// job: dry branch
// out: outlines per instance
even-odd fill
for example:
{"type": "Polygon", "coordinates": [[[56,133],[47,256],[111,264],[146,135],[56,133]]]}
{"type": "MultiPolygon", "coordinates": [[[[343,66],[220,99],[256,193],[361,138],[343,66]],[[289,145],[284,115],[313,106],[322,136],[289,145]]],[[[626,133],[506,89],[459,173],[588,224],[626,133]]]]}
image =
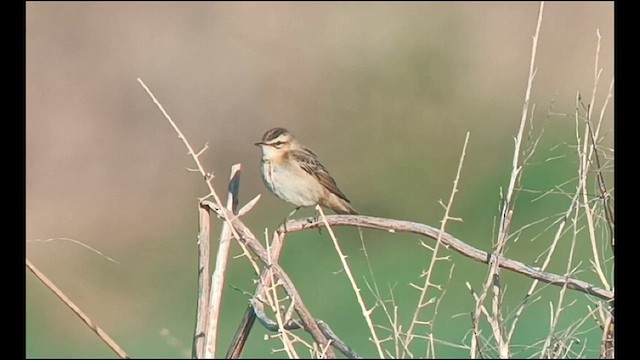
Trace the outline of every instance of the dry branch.
{"type": "Polygon", "coordinates": [[[344,270],[354,291],[357,301],[360,306],[363,316],[368,326],[374,343],[381,359],[384,359],[384,354],[382,350],[381,343],[375,331],[373,323],[370,316],[372,309],[367,309],[367,308],[360,294],[361,290],[357,285],[346,260],[347,256],[345,256],[341,249],[333,231],[326,219],[326,217],[320,205],[316,205],[315,209],[319,212],[325,226],[328,230],[330,236],[333,241],[335,247],[338,254],[344,270]]]}
{"type": "Polygon", "coordinates": [[[230,346],[224,358],[231,359],[238,359],[241,355],[251,330],[256,319],[256,314],[252,305],[250,304],[245,311],[242,319],[230,346]]]}
{"type": "MultiPolygon", "coordinates": [[[[212,183],[213,175],[205,170],[199,158],[208,147],[206,144],[197,154],[180,129],[151,91],[139,77],[137,80],[153,101],[176,132],[187,149],[189,154],[197,166],[195,170],[202,175],[210,192],[204,199],[212,195],[216,203],[210,208],[223,208],[222,203],[214,188],[212,183]]],[[[199,313],[196,315],[198,320],[196,326],[196,332],[194,338],[193,353],[199,351],[202,357],[209,348],[206,343],[207,338],[206,329],[203,333],[201,330],[211,326],[208,310],[206,319],[200,320],[203,315],[199,313]],[[204,344],[200,344],[202,336],[205,339],[204,344]]],[[[204,248],[203,240],[199,238],[199,270],[206,271],[202,264],[209,261],[209,253],[208,248],[204,248]]],[[[199,297],[198,312],[201,308],[202,304],[206,310],[209,298],[205,299],[206,294],[199,297]]],[[[227,224],[234,215],[224,210],[221,214],[227,224]]],[[[208,276],[208,269],[205,273],[199,274],[199,281],[204,281],[208,276]]],[[[230,227],[232,233],[235,238],[240,238],[236,232],[234,227],[230,227]]],[[[201,221],[200,235],[205,231],[201,221]]],[[[245,213],[252,205],[246,204],[245,209],[245,213]]],[[[199,289],[204,290],[206,289],[199,284],[199,289]]],[[[245,248],[242,245],[243,251],[248,255],[245,248]]],[[[206,237],[209,237],[207,223],[207,233],[206,237]]]]}
{"type": "MultiPolygon", "coordinates": [[[[541,0],[535,30],[532,40],[529,70],[519,128],[517,135],[514,139],[514,149],[511,175],[504,199],[500,217],[498,236],[492,260],[503,257],[509,235],[510,222],[515,206],[515,186],[522,178],[525,160],[520,163],[520,154],[525,126],[531,99],[531,92],[536,72],[536,58],[538,41],[544,12],[544,1],[541,0]]],[[[479,324],[480,308],[489,289],[489,285],[493,283],[493,315],[487,319],[491,326],[498,347],[499,357],[504,358],[510,357],[509,343],[510,335],[503,336],[501,321],[500,307],[498,303],[500,299],[499,294],[500,290],[499,281],[501,264],[496,260],[491,265],[484,288],[476,304],[474,315],[474,335],[479,333],[479,324]]],[[[475,352],[475,347],[471,347],[472,358],[475,352]]],[[[517,317],[513,323],[514,329],[517,322],[517,317]]],[[[519,311],[525,309],[523,304],[519,311]]],[[[533,154],[534,146],[529,154],[533,154]]],[[[532,289],[538,283],[534,282],[532,289]]],[[[480,347],[479,342],[475,344],[480,347]]]]}
{"type": "MultiPolygon", "coordinates": [[[[590,147],[589,134],[593,140],[599,136],[599,128],[593,133],[590,124],[592,117],[593,105],[595,102],[597,88],[602,71],[599,67],[599,56],[601,44],[601,37],[598,29],[597,32],[597,42],[594,67],[594,81],[592,90],[591,99],[586,111],[586,116],[583,136],[577,138],[578,142],[578,156],[580,160],[579,175],[579,181],[581,185],[582,201],[582,206],[584,207],[593,254],[593,266],[602,283],[606,289],[612,289],[606,278],[600,262],[600,257],[597,248],[597,238],[595,234],[595,227],[592,208],[589,205],[587,188],[586,184],[588,175],[591,172],[592,156],[595,152],[597,158],[597,149],[595,141],[590,147]],[[580,143],[581,138],[583,140],[581,145],[580,143]],[[582,150],[579,149],[582,144],[582,150]]],[[[576,107],[576,130],[578,129],[579,121],[578,111],[581,98],[579,95],[576,107]]],[[[598,167],[596,174],[601,173],[598,167]]],[[[613,236],[610,243],[613,244],[613,236]]]]}
{"type": "MultiPolygon", "coordinates": [[[[407,332],[407,337],[405,347],[406,350],[414,337],[414,329],[420,322],[418,318],[421,310],[430,303],[425,301],[428,289],[434,285],[431,281],[436,262],[439,260],[438,253],[441,243],[439,236],[436,240],[436,245],[433,247],[431,260],[428,268],[425,273],[423,286],[419,287],[420,293],[417,305],[407,332]]],[[[453,183],[453,187],[450,194],[448,203],[444,206],[445,210],[441,223],[439,234],[444,234],[448,221],[455,219],[450,215],[453,204],[455,195],[458,191],[458,186],[463,163],[465,157],[470,133],[467,131],[456,174],[453,183]]],[[[435,354],[433,343],[430,341],[430,347],[432,354],[435,354]]],[[[430,331],[430,335],[434,332],[430,331]]],[[[411,353],[407,351],[411,356],[411,353]]]]}
{"type": "Polygon", "coordinates": [[[601,358],[610,359],[614,358],[615,349],[614,344],[614,319],[613,315],[609,315],[606,319],[602,338],[601,347],[601,358]]]}
{"type": "MultiPolygon", "coordinates": [[[[269,255],[262,245],[253,234],[250,229],[243,224],[239,219],[233,216],[227,209],[218,207],[210,201],[206,201],[202,203],[207,205],[220,216],[226,218],[231,225],[234,233],[237,234],[237,240],[248,247],[262,262],[270,268],[274,275],[282,281],[282,285],[285,290],[293,302],[294,308],[298,314],[305,330],[310,333],[321,349],[325,349],[329,345],[328,341],[317,325],[314,319],[302,301],[300,296],[288,275],[277,263],[271,263],[269,255]]],[[[330,347],[326,352],[326,358],[335,358],[335,355],[330,347]]]]}
{"type": "MultiPolygon", "coordinates": [[[[543,271],[538,268],[501,256],[498,260],[498,266],[504,269],[510,270],[545,283],[561,287],[566,284],[568,289],[576,290],[609,301],[614,299],[613,291],[602,289],[584,281],[543,271]]],[[[327,215],[326,220],[332,226],[348,226],[369,228],[390,231],[396,231],[412,233],[422,235],[436,240],[440,233],[439,229],[423,224],[414,222],[358,215],[327,215]]],[[[440,241],[445,245],[462,255],[482,263],[488,264],[491,256],[485,251],[475,248],[447,233],[442,233],[440,241]]],[[[299,219],[286,222],[287,232],[293,232],[324,227],[324,223],[308,219],[299,219]]]]}
{"type": "Polygon", "coordinates": [[[207,314],[210,286],[209,258],[210,248],[210,215],[207,207],[199,206],[198,212],[199,216],[198,253],[198,296],[196,312],[196,322],[192,352],[192,358],[203,358],[205,346],[205,332],[207,328],[207,322],[208,318],[207,314]]]}
{"type": "MultiPolygon", "coordinates": [[[[423,224],[406,221],[363,216],[343,215],[330,215],[325,217],[327,223],[331,226],[349,226],[371,228],[395,232],[399,231],[419,234],[436,240],[440,235],[440,241],[446,246],[465,256],[480,262],[490,264],[491,254],[468,245],[449,234],[441,232],[437,229],[423,224]]],[[[538,268],[527,265],[518,261],[499,256],[495,261],[498,266],[524,275],[542,282],[579,291],[609,301],[613,299],[614,295],[612,291],[602,289],[580,280],[543,271],[538,268]]],[[[233,218],[232,222],[235,229],[241,235],[248,246],[266,264],[267,254],[255,238],[240,220],[233,218]]],[[[306,218],[288,221],[285,227],[288,232],[292,232],[325,227],[323,222],[312,221],[306,218]]],[[[245,319],[252,319],[243,322],[239,332],[245,339],[255,317],[247,315],[254,312],[253,308],[249,308],[245,314],[245,319]]],[[[261,275],[266,276],[268,271],[274,271],[275,276],[280,277],[283,272],[277,264],[273,264],[261,275]]],[[[274,235],[274,245],[279,244],[276,248],[274,253],[279,253],[282,237],[281,231],[277,231],[274,235]]],[[[234,358],[240,355],[241,348],[232,346],[227,355],[234,358]]],[[[285,285],[290,280],[285,278],[285,285]]],[[[295,294],[292,298],[299,299],[295,294]]],[[[264,281],[259,283],[264,285],[264,281]]],[[[285,286],[285,290],[290,291],[285,286]]]]}
{"type": "MultiPolygon", "coordinates": [[[[246,309],[233,341],[226,354],[226,358],[234,359],[239,358],[241,354],[252,327],[256,319],[256,311],[262,311],[262,303],[258,303],[249,305],[246,309]],[[259,305],[260,309],[256,309],[259,305]]],[[[274,232],[272,241],[269,250],[272,262],[278,262],[279,258],[284,242],[284,231],[280,229],[274,232]]],[[[272,275],[271,270],[268,266],[261,274],[254,294],[254,298],[262,298],[263,291],[271,286],[271,281],[272,275]]]]}
{"type": "MultiPolygon", "coordinates": [[[[316,320],[316,322],[325,336],[332,341],[332,345],[350,359],[359,359],[361,357],[334,333],[328,324],[327,324],[321,320],[316,320]]],[[[251,304],[255,310],[255,318],[268,330],[274,332],[279,331],[279,325],[274,321],[268,318],[266,314],[262,311],[262,307],[255,304],[258,302],[255,298],[251,300],[251,304]]],[[[302,328],[298,321],[292,319],[283,325],[285,330],[296,330],[302,328]]]]}
{"type": "Polygon", "coordinates": [[[26,258],[26,267],[48,288],[88,326],[91,330],[95,332],[98,337],[104,341],[119,357],[124,359],[129,358],[125,351],[107,334],[99,327],[74,303],[49,279],[41,272],[26,258]]]}
{"type": "MultiPolygon", "coordinates": [[[[197,153],[195,151],[177,125],[172,119],[161,104],[142,80],[139,77],[137,80],[151,98],[178,135],[187,149],[197,166],[197,170],[203,176],[210,191],[209,196],[213,196],[215,203],[206,200],[207,205],[230,225],[230,229],[233,236],[240,242],[241,246],[246,245],[258,256],[264,264],[269,266],[277,277],[282,280],[283,286],[291,298],[294,299],[294,306],[296,311],[300,317],[304,327],[310,333],[321,349],[326,349],[325,355],[328,359],[336,357],[331,348],[328,347],[328,342],[306,308],[287,274],[275,263],[270,263],[267,252],[251,232],[237,218],[232,212],[223,207],[222,203],[213,186],[212,181],[213,176],[206,172],[199,159],[204,149],[197,153]],[[242,232],[238,232],[239,228],[242,232]]],[[[205,352],[211,353],[209,344],[204,344],[205,352]]],[[[206,326],[210,327],[211,318],[208,318],[206,326]]],[[[207,334],[204,334],[206,339],[210,340],[207,334]]],[[[208,259],[201,259],[201,261],[208,261],[208,259]]],[[[197,336],[193,341],[197,343],[197,336]]]]}
{"type": "MultiPolygon", "coordinates": [[[[215,358],[220,307],[222,300],[222,294],[224,283],[228,257],[232,236],[228,223],[225,222],[222,227],[214,271],[211,280],[211,293],[209,297],[206,338],[204,350],[204,358],[215,358]]],[[[240,182],[240,176],[241,164],[234,164],[231,169],[230,181],[228,186],[227,209],[234,214],[237,213],[240,182]]]]}

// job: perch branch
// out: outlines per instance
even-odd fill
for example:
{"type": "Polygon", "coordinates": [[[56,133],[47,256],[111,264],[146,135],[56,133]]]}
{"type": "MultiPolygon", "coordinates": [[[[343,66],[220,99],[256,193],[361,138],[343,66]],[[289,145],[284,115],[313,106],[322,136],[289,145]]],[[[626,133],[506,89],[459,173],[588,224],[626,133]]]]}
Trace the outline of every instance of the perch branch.
{"type": "MultiPolygon", "coordinates": [[[[521,262],[500,256],[497,260],[500,267],[518,273],[545,283],[561,287],[566,284],[568,289],[576,290],[609,301],[614,299],[613,291],[600,288],[581,280],[543,271],[536,267],[530,266],[521,262]]],[[[397,231],[418,234],[434,239],[438,238],[440,230],[424,224],[414,222],[358,215],[327,215],[326,220],[332,226],[349,226],[369,228],[390,231],[397,231]]],[[[447,233],[443,233],[440,242],[464,256],[485,264],[489,263],[491,254],[473,247],[447,233]]],[[[323,222],[311,221],[306,219],[291,220],[286,224],[287,232],[293,232],[324,227],[323,222]]]]}

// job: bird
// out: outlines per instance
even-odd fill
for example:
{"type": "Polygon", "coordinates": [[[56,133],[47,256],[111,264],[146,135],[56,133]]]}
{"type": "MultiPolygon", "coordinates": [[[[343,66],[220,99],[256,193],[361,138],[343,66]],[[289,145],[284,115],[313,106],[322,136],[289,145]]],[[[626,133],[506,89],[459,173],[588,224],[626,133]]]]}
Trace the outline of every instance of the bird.
{"type": "Polygon", "coordinates": [[[318,205],[332,210],[338,214],[347,214],[358,215],[357,211],[350,205],[350,201],[338,187],[334,179],[318,159],[317,155],[298,141],[286,128],[276,127],[265,132],[260,142],[254,143],[261,148],[262,155],[260,169],[264,183],[271,192],[281,199],[296,206],[287,218],[301,208],[318,205]]]}

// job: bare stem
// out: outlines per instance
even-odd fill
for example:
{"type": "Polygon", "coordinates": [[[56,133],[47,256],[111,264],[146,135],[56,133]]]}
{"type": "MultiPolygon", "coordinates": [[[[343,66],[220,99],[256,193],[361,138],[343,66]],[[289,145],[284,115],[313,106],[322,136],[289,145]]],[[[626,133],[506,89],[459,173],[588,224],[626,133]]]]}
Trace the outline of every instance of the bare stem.
{"type": "MultiPolygon", "coordinates": [[[[203,149],[196,153],[182,132],[166,111],[160,102],[156,99],[154,95],[142,80],[139,77],[137,80],[153,101],[176,132],[184,144],[195,163],[199,172],[204,178],[210,192],[207,196],[212,196],[215,200],[215,206],[219,209],[223,208],[222,203],[213,186],[212,181],[212,177],[204,168],[199,158],[208,147],[206,144],[203,149]]],[[[209,327],[218,325],[212,323],[211,319],[207,319],[202,323],[196,323],[196,333],[194,337],[194,343],[199,343],[199,337],[204,336],[205,340],[204,349],[205,347],[205,355],[213,356],[215,345],[210,342],[213,339],[207,333],[201,335],[198,331],[198,327],[204,324],[209,327]]],[[[224,218],[225,223],[229,223],[232,216],[233,212],[222,211],[219,215],[224,218]]],[[[236,239],[240,239],[234,227],[230,227],[232,234],[236,239]]],[[[199,263],[208,262],[209,258],[204,259],[199,259],[199,263]]],[[[200,344],[194,344],[194,351],[198,351],[200,344]]],[[[252,261],[244,246],[243,248],[248,259],[252,261]]],[[[199,251],[199,255],[208,255],[208,252],[199,251]]],[[[200,310],[200,305],[202,302],[201,300],[197,309],[200,310]]],[[[202,317],[198,313],[197,318],[202,317]]],[[[206,314],[212,315],[211,311],[206,314]]]]}
{"type": "MultiPolygon", "coordinates": [[[[188,141],[179,128],[166,111],[160,102],[158,101],[150,90],[142,80],[139,77],[137,80],[141,85],[174,129],[188,150],[188,152],[192,157],[197,166],[199,173],[206,179],[205,181],[210,191],[210,195],[214,197],[216,204],[219,208],[222,208],[222,203],[211,182],[211,178],[205,170],[200,161],[199,158],[200,153],[196,153],[188,141]]],[[[223,214],[226,222],[230,221],[225,211],[223,214]]],[[[234,236],[238,236],[234,232],[234,236]]]]}
{"type": "MultiPolygon", "coordinates": [[[[309,332],[317,343],[323,349],[327,347],[328,342],[326,338],[319,328],[309,311],[301,300],[300,296],[287,273],[276,263],[270,263],[268,253],[246,225],[238,218],[225,214],[228,210],[224,208],[220,207],[211,209],[221,216],[225,216],[231,219],[230,222],[233,228],[234,232],[238,234],[237,239],[248,247],[253,253],[259,257],[263,264],[268,266],[274,274],[276,278],[280,279],[283,287],[293,302],[295,310],[298,314],[305,330],[309,332]]],[[[335,358],[335,355],[330,347],[326,352],[327,358],[335,358]]]]}
{"type": "Polygon", "coordinates": [[[49,279],[41,272],[26,258],[26,267],[48,288],[68,307],[102,340],[121,358],[125,359],[129,358],[125,351],[107,334],[99,327],[74,303],[49,279]]]}
{"type": "Polygon", "coordinates": [[[196,312],[196,323],[192,351],[192,358],[204,358],[205,337],[208,319],[207,312],[209,300],[210,284],[209,260],[210,258],[210,214],[207,208],[200,205],[198,207],[199,220],[198,249],[198,298],[196,312]]]}
{"type": "MultiPolygon", "coordinates": [[[[594,69],[594,80],[591,99],[587,111],[583,136],[582,151],[579,150],[579,156],[581,161],[580,176],[582,195],[582,206],[584,207],[588,227],[589,237],[591,241],[594,268],[602,283],[606,289],[611,289],[602,268],[597,247],[597,242],[593,217],[593,209],[590,208],[588,200],[587,188],[586,183],[590,167],[592,156],[595,152],[597,157],[596,143],[592,142],[593,146],[589,146],[589,138],[597,139],[598,132],[593,133],[591,127],[590,120],[591,120],[596,96],[597,88],[602,71],[599,67],[599,55],[601,44],[601,37],[599,31],[597,31],[597,42],[594,69]]],[[[577,116],[575,121],[579,121],[577,116]]],[[[601,170],[597,169],[598,173],[601,170]]]]}
{"type": "MultiPolygon", "coordinates": [[[[256,310],[254,305],[249,305],[245,311],[233,341],[227,352],[226,358],[239,358],[241,354],[256,317],[256,310]]],[[[270,258],[271,262],[277,263],[284,243],[284,233],[280,231],[275,231],[269,249],[270,258]]],[[[262,272],[258,284],[254,293],[254,298],[261,298],[263,294],[271,285],[272,273],[271,269],[267,267],[262,272]]]]}
{"type": "Polygon", "coordinates": [[[441,259],[443,258],[438,257],[438,251],[440,248],[442,236],[440,235],[445,233],[445,228],[448,221],[453,218],[450,217],[451,209],[455,195],[458,190],[458,184],[469,138],[469,132],[467,132],[463,146],[456,175],[453,182],[453,186],[448,203],[447,203],[441,224],[439,235],[438,235],[429,266],[424,276],[424,283],[422,287],[419,287],[420,291],[418,302],[409,327],[407,333],[406,347],[408,347],[414,337],[413,333],[416,325],[420,323],[418,319],[420,311],[423,308],[428,304],[425,300],[429,287],[433,285],[431,282],[431,277],[437,260],[441,259]]]}
{"type": "MultiPolygon", "coordinates": [[[[206,335],[205,358],[215,358],[215,352],[217,340],[218,323],[220,316],[220,307],[222,299],[222,290],[223,290],[229,250],[232,237],[230,227],[226,221],[222,227],[214,271],[212,277],[211,290],[211,294],[209,298],[208,319],[207,330],[206,335]]],[[[226,208],[235,215],[237,213],[241,164],[236,164],[232,166],[231,171],[226,208]]]]}
{"type": "Polygon", "coordinates": [[[367,308],[361,295],[361,290],[358,286],[346,261],[346,257],[343,253],[331,228],[320,205],[316,205],[316,209],[320,214],[333,242],[342,264],[344,270],[350,282],[355,294],[363,315],[368,326],[374,343],[381,359],[384,359],[384,354],[381,347],[380,341],[376,333],[370,316],[371,310],[367,308]]]}

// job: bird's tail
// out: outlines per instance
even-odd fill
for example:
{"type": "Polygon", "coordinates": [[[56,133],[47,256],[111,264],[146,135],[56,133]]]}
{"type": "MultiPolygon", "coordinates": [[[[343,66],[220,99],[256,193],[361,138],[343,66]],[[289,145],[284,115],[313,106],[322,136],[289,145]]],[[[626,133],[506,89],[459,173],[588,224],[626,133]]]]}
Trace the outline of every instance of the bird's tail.
{"type": "Polygon", "coordinates": [[[338,214],[343,214],[358,215],[359,213],[351,206],[349,202],[345,200],[334,195],[330,197],[330,201],[325,202],[324,204],[319,204],[331,209],[338,214]]]}
{"type": "Polygon", "coordinates": [[[339,214],[346,214],[355,215],[359,215],[359,214],[349,203],[345,202],[344,203],[344,208],[337,210],[339,209],[334,209],[335,212],[339,214]]]}

